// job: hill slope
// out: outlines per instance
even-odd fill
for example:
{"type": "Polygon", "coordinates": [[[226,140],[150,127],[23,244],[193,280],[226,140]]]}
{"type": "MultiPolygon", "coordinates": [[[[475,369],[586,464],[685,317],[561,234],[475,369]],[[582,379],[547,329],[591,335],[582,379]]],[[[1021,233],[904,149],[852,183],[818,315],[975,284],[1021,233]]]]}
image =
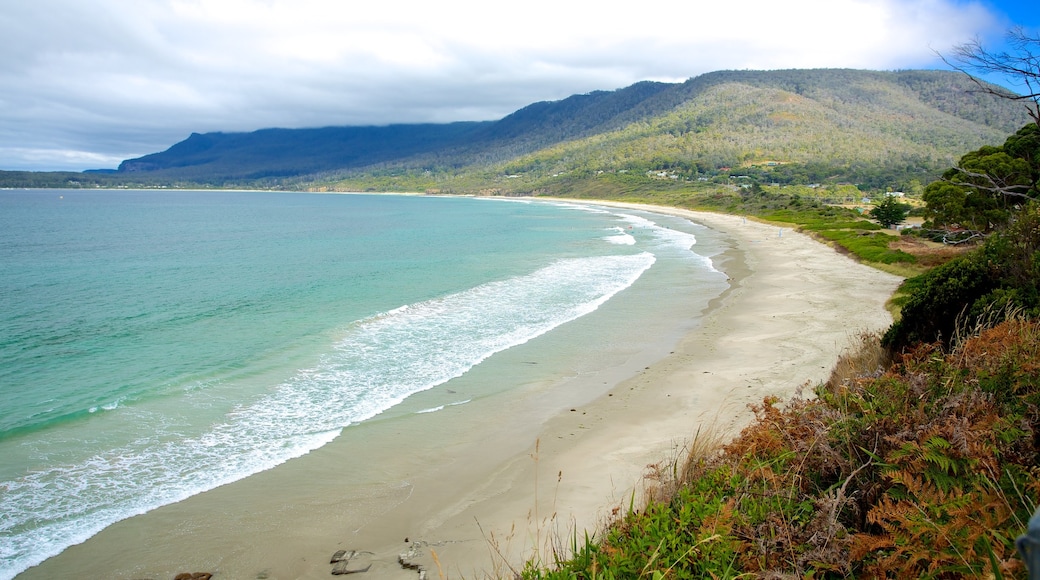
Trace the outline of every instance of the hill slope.
{"type": "Polygon", "coordinates": [[[296,176],[334,170],[360,168],[406,159],[432,156],[452,164],[463,164],[472,159],[500,159],[531,151],[566,139],[595,133],[605,127],[613,127],[612,121],[642,101],[669,87],[661,83],[642,82],[616,91],[598,91],[583,95],[575,95],[559,101],[532,104],[496,122],[473,122],[355,127],[331,127],[312,129],[266,129],[248,133],[218,133],[196,134],[164,151],[125,161],[119,167],[119,173],[152,173],[172,177],[211,180],[296,176]]]}
{"type": "Polygon", "coordinates": [[[961,154],[987,143],[1000,142],[1029,120],[1023,107],[971,92],[973,85],[961,75],[936,71],[911,71],[894,73],[836,70],[763,72],[722,72],[698,77],[642,105],[655,108],[652,113],[621,128],[582,139],[565,142],[513,161],[503,169],[508,174],[636,170],[668,170],[686,176],[709,173],[720,168],[771,162],[783,164],[780,173],[792,171],[795,163],[811,182],[839,175],[850,181],[864,181],[864,173],[894,173],[925,174],[951,166],[961,154]]]}
{"type": "Polygon", "coordinates": [[[775,71],[724,71],[706,74],[678,84],[643,82],[615,91],[598,91],[557,101],[532,104],[498,121],[433,125],[399,125],[384,127],[333,127],[318,129],[270,129],[247,133],[195,134],[165,151],[122,162],[118,173],[215,183],[232,180],[338,174],[352,176],[385,169],[520,174],[539,179],[557,173],[665,169],[690,176],[763,161],[779,163],[788,174],[797,166],[806,179],[854,178],[866,168],[913,175],[939,171],[951,165],[959,155],[987,143],[999,142],[1029,120],[1018,105],[973,92],[974,85],[960,73],[940,71],[879,72],[837,69],[775,71]]]}

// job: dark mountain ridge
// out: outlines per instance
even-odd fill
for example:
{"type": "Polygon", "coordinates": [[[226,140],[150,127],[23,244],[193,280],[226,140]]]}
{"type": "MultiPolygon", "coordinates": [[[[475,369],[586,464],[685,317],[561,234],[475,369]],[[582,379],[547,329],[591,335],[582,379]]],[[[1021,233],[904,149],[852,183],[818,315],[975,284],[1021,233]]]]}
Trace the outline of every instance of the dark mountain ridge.
{"type": "Polygon", "coordinates": [[[383,126],[356,126],[292,129],[264,129],[246,133],[195,133],[164,151],[121,162],[119,173],[145,172],[183,178],[216,179],[287,177],[333,170],[360,168],[429,154],[461,164],[472,158],[495,161],[525,153],[565,140],[592,134],[618,126],[618,118],[628,113],[642,101],[674,85],[645,81],[614,91],[599,91],[571,96],[559,101],[533,103],[497,121],[438,124],[399,124],[383,126]]]}
{"type": "Polygon", "coordinates": [[[288,129],[264,129],[248,133],[195,133],[165,151],[122,162],[117,170],[121,173],[150,172],[190,178],[256,178],[292,176],[342,168],[362,167],[436,150],[457,147],[472,137],[479,128],[488,123],[461,122],[448,124],[429,124],[288,129]]]}

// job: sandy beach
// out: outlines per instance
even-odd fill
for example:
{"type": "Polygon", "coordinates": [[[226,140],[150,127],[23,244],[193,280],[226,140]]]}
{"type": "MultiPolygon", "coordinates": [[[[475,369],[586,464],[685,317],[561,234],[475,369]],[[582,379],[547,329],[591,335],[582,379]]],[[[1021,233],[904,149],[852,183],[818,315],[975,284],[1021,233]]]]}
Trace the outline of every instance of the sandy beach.
{"type": "Polygon", "coordinates": [[[791,396],[800,386],[824,381],[842,350],[854,343],[858,332],[884,329],[891,321],[883,305],[902,279],[861,265],[798,232],[737,217],[656,207],[596,202],[685,217],[727,235],[730,246],[715,265],[730,278],[730,289],[713,302],[698,325],[677,343],[665,345],[666,356],[636,354],[601,371],[576,378],[551,376],[521,392],[421,415],[406,422],[375,419],[345,431],[341,439],[286,465],[111,526],[93,538],[25,572],[17,578],[171,578],[178,572],[206,571],[218,578],[328,578],[332,569],[328,558],[339,549],[363,552],[351,565],[369,569],[361,578],[415,578],[417,572],[400,567],[399,556],[449,578],[479,578],[503,575],[532,555],[548,559],[552,538],[569,539],[573,530],[595,532],[617,506],[625,509],[650,465],[675,458],[701,427],[734,434],[751,417],[746,405],[768,395],[791,396]],[[576,388],[551,390],[547,387],[562,380],[576,382],[576,388]]]}
{"type": "Polygon", "coordinates": [[[480,576],[481,570],[504,570],[505,563],[536,555],[551,561],[552,536],[569,542],[574,530],[598,531],[617,506],[626,509],[634,493],[637,506],[649,465],[678,457],[699,428],[734,435],[752,418],[747,406],[770,394],[785,397],[826,379],[843,349],[855,343],[857,332],[884,329],[892,322],[883,305],[902,279],[859,264],[803,234],[733,216],[629,204],[600,204],[637,208],[685,217],[731,236],[735,246],[719,267],[731,277],[732,289],[712,306],[701,327],[684,338],[671,355],[619,383],[610,393],[584,408],[555,417],[539,435],[538,445],[505,465],[485,487],[489,493],[470,495],[471,503],[428,537],[453,537],[477,520],[487,535],[509,540],[493,543],[508,556],[491,567],[486,548],[476,550],[451,544],[435,547],[442,566],[465,577],[480,576]],[[538,485],[537,514],[534,500],[536,480],[538,485]],[[517,520],[517,514],[529,514],[526,520],[517,520]]]}

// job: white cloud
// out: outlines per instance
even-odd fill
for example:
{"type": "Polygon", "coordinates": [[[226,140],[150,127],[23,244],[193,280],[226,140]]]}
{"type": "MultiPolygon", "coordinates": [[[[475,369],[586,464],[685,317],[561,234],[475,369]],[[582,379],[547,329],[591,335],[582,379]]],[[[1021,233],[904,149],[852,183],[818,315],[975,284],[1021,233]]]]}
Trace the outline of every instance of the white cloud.
{"type": "Polygon", "coordinates": [[[13,0],[0,7],[0,162],[0,168],[79,169],[94,166],[95,160],[121,159],[163,149],[194,131],[242,131],[273,126],[290,127],[401,122],[440,122],[497,118],[527,104],[596,89],[614,89],[645,79],[679,81],[711,70],[840,67],[884,69],[938,66],[933,51],[1002,31],[1002,23],[980,3],[951,0],[809,0],[653,1],[614,7],[601,3],[548,0],[518,2],[385,0],[381,3],[319,0],[13,0]]]}
{"type": "Polygon", "coordinates": [[[7,147],[0,147],[0,159],[21,160],[12,167],[5,167],[4,170],[37,170],[37,166],[42,165],[49,170],[62,170],[79,171],[84,168],[99,168],[114,167],[122,161],[121,157],[86,151],[61,150],[52,148],[42,149],[7,147]]]}

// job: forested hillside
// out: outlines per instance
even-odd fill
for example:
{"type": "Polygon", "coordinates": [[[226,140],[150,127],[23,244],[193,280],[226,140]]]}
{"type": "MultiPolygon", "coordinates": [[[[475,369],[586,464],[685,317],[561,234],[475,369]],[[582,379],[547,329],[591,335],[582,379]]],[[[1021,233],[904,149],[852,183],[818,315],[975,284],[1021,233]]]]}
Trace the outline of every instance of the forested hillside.
{"type": "Polygon", "coordinates": [[[969,80],[953,73],[917,71],[894,73],[837,70],[715,73],[692,79],[674,91],[686,97],[678,100],[674,94],[660,95],[669,102],[653,115],[619,129],[560,144],[510,162],[503,170],[504,174],[664,170],[684,178],[713,174],[721,168],[771,167],[775,182],[816,182],[834,179],[876,186],[915,177],[925,182],[954,162],[960,153],[981,143],[998,141],[1029,120],[1023,108],[975,93],[969,80]]]}
{"type": "MultiPolygon", "coordinates": [[[[654,90],[624,110],[573,106],[580,97],[529,107],[499,122],[531,127],[541,120],[540,130],[482,145],[484,155],[443,156],[432,155],[341,172],[325,181],[333,188],[341,189],[566,194],[592,187],[630,189],[634,179],[663,178],[679,182],[713,178],[720,175],[743,175],[765,184],[855,183],[865,190],[900,189],[911,183],[928,183],[956,161],[962,151],[1000,140],[1030,120],[1022,106],[980,93],[970,79],[959,73],[940,71],[886,72],[824,69],[776,71],[723,71],[699,76],[680,84],[646,86],[654,90]],[[539,149],[527,153],[524,145],[545,136],[546,118],[566,118],[569,122],[539,149]]],[[[498,124],[481,129],[490,133],[498,124]]]]}

